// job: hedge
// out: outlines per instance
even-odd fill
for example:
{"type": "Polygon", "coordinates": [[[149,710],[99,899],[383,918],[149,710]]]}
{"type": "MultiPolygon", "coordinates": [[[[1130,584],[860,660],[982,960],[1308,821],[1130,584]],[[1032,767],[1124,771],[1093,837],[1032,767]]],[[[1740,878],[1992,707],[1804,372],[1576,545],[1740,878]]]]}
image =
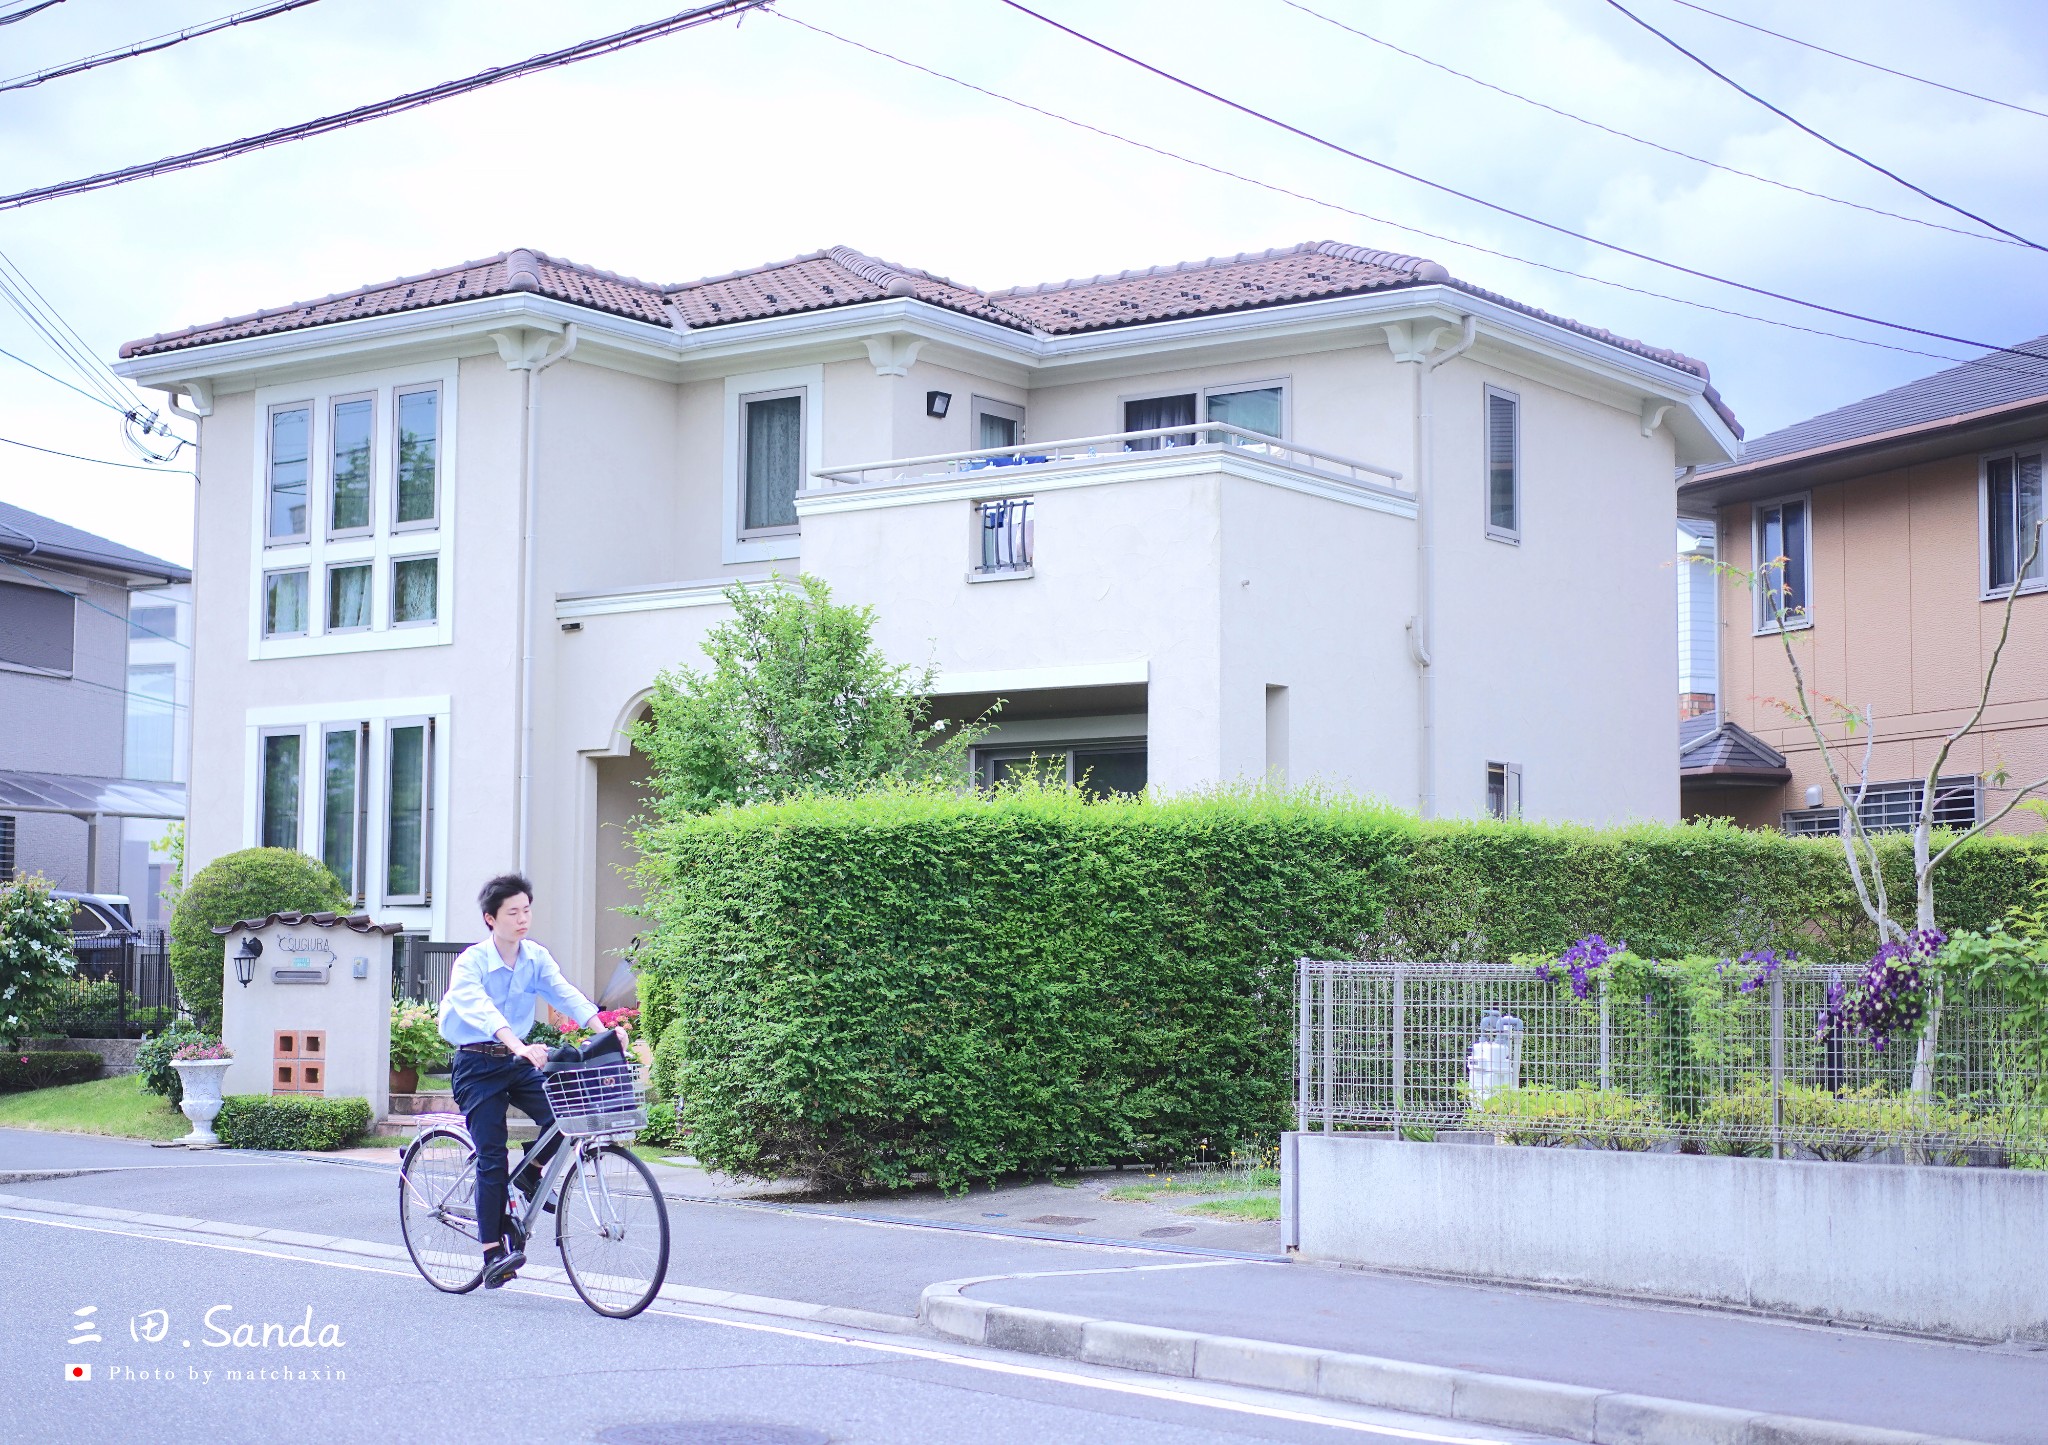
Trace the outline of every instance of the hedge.
{"type": "MultiPolygon", "coordinates": [[[[1866,957],[1871,947],[1835,843],[1704,824],[1607,830],[1511,823],[1418,823],[1408,814],[1356,801],[1258,793],[1090,803],[1061,791],[1025,791],[988,797],[896,792],[759,805],[659,825],[643,834],[642,880],[656,924],[642,954],[643,1027],[666,1046],[694,1156],[726,1172],[896,1187],[924,1175],[945,1187],[1071,1166],[1223,1155],[1286,1128],[1291,1100],[1292,961],[1299,956],[1452,960],[1554,951],[1595,930],[1648,955],[1727,954],[1767,945],[1826,960],[1866,957]]],[[[1953,927],[1989,924],[2041,874],[2048,850],[1995,838],[1956,852],[1940,874],[1943,921],[1953,927]]],[[[1906,894],[1904,840],[1886,852],[1906,894]]]]}
{"type": "Polygon", "coordinates": [[[225,1146],[236,1148],[288,1150],[328,1150],[349,1147],[362,1137],[372,1123],[369,1101],[359,1097],[326,1097],[303,1095],[233,1095],[226,1097],[212,1127],[225,1146]]]}
{"type": "Polygon", "coordinates": [[[281,912],[345,912],[350,900],[341,883],[322,862],[291,849],[255,848],[224,854],[199,870],[181,894],[171,922],[169,961],[181,1002],[197,1020],[217,1026],[221,1018],[225,938],[212,932],[213,927],[281,912]]]}
{"type": "Polygon", "coordinates": [[[62,1051],[51,1050],[0,1053],[0,1093],[16,1092],[87,1081],[98,1077],[104,1064],[101,1055],[90,1051],[62,1051]]]}

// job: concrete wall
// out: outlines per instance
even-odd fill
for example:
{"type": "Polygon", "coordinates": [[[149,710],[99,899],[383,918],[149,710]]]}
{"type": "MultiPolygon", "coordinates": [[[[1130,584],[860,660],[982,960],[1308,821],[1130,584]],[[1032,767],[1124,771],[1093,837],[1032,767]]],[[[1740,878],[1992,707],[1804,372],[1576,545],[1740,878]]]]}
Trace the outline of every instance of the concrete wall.
{"type": "Polygon", "coordinates": [[[1418,1144],[1314,1133],[1289,1135],[1283,1157],[1294,1242],[1303,1256],[1391,1269],[1742,1307],[1804,1317],[1982,1339],[2048,1338],[2048,1172],[1758,1160],[1584,1150],[1418,1144]]]}
{"type": "Polygon", "coordinates": [[[323,1094],[327,1097],[356,1096],[370,1101],[373,1121],[384,1118],[389,1108],[390,1004],[392,989],[392,939],[384,932],[358,933],[344,926],[322,927],[310,924],[293,927],[278,925],[227,934],[224,967],[222,1039],[235,1055],[224,1081],[224,1094],[272,1094],[275,1033],[313,1030],[325,1033],[323,1094]],[[243,987],[235,977],[233,955],[245,937],[254,936],[264,945],[250,984],[243,987]],[[273,969],[306,967],[326,976],[326,983],[278,983],[272,977],[273,969]],[[363,978],[353,976],[358,962],[365,969],[363,978]]]}

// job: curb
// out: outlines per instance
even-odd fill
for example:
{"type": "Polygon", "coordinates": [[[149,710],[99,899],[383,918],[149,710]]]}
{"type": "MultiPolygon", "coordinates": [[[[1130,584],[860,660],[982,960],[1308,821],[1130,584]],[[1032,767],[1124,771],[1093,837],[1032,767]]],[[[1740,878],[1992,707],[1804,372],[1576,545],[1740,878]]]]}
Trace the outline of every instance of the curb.
{"type": "Polygon", "coordinates": [[[1103,1366],[1279,1391],[1474,1423],[1525,1429],[1597,1445],[1977,1445],[1949,1437],[1782,1415],[1401,1361],[986,1302],[965,1296],[966,1287],[1015,1277],[1000,1275],[940,1282],[922,1291],[918,1319],[932,1333],[986,1347],[1078,1360],[1103,1366]]]}

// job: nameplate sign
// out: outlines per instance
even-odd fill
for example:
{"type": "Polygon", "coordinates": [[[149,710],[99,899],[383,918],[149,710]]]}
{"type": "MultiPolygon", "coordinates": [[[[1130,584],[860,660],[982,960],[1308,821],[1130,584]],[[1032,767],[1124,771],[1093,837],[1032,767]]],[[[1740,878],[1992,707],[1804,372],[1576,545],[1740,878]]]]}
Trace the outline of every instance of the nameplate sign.
{"type": "Polygon", "coordinates": [[[327,968],[301,967],[274,967],[270,972],[271,981],[276,984],[325,984],[330,980],[327,968]]]}

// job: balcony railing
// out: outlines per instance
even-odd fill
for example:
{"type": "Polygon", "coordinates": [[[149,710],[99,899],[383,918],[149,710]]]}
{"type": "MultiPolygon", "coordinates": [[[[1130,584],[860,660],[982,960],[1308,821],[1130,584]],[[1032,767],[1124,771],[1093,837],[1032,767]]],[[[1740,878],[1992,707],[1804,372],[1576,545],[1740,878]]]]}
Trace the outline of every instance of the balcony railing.
{"type": "Polygon", "coordinates": [[[1402,472],[1224,423],[1208,422],[1066,440],[877,462],[821,470],[813,475],[821,488],[941,481],[985,471],[995,472],[986,480],[1005,488],[1030,486],[1034,477],[1130,458],[1130,454],[1170,453],[1175,456],[1208,453],[1255,456],[1289,468],[1375,492],[1405,495],[1402,472]]]}

